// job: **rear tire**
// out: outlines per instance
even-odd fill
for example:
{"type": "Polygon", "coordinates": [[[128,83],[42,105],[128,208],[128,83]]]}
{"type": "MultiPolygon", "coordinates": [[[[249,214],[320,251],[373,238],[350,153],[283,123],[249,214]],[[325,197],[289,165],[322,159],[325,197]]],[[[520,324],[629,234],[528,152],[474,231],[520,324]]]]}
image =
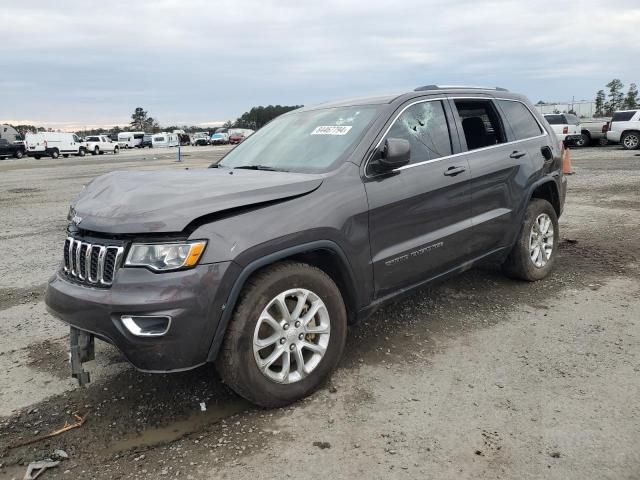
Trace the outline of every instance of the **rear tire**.
{"type": "Polygon", "coordinates": [[[575,146],[580,148],[585,147],[590,145],[590,136],[582,132],[579,139],[575,141],[575,146]]]}
{"type": "Polygon", "coordinates": [[[559,239],[559,229],[557,215],[552,205],[546,200],[534,198],[528,205],[522,227],[517,239],[509,255],[502,266],[503,271],[508,277],[529,281],[536,281],[545,278],[553,268],[557,254],[559,239]],[[546,227],[540,229],[541,219],[546,227]]]}
{"type": "Polygon", "coordinates": [[[116,155],[119,153],[119,148],[116,146],[113,151],[113,154],[116,155]]]}
{"type": "Polygon", "coordinates": [[[338,363],[345,345],[347,330],[347,318],[346,309],[339,289],[330,277],[320,269],[303,263],[287,261],[267,267],[249,279],[244,287],[229,325],[216,364],[223,381],[241,396],[262,407],[273,408],[287,405],[311,394],[327,379],[338,363]],[[275,358],[268,366],[264,365],[275,354],[275,358]],[[260,346],[266,340],[269,346],[260,346]],[[274,322],[263,321],[268,317],[274,322]],[[316,313],[310,314],[312,308],[316,313]],[[263,364],[261,369],[258,362],[263,364]]]}
{"type": "Polygon", "coordinates": [[[56,159],[59,158],[59,151],[57,149],[53,149],[51,153],[51,157],[52,159],[56,159]]]}
{"type": "Polygon", "coordinates": [[[78,156],[83,157],[86,155],[86,150],[84,148],[80,148],[79,153],[78,151],[78,156]]]}
{"type": "Polygon", "coordinates": [[[16,152],[14,156],[17,159],[21,159],[23,156],[24,155],[22,151],[20,150],[16,151],[16,152]]]}
{"type": "Polygon", "coordinates": [[[92,155],[98,155],[99,151],[99,148],[96,146],[92,152],[92,155]]]}
{"type": "Polygon", "coordinates": [[[620,142],[625,150],[635,150],[640,148],[640,132],[627,132],[622,135],[620,142]]]}
{"type": "Polygon", "coordinates": [[[39,155],[34,155],[34,158],[37,160],[41,159],[41,156],[39,155]]]}

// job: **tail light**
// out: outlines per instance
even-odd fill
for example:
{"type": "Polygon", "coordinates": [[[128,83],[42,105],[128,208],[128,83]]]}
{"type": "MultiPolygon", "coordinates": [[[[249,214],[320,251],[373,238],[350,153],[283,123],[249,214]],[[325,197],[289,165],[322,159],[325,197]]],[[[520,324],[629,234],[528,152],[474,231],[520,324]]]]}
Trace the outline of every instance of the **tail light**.
{"type": "Polygon", "coordinates": [[[610,128],[610,122],[607,122],[603,125],[602,129],[602,133],[606,133],[610,128]]]}
{"type": "Polygon", "coordinates": [[[566,126],[563,128],[563,132],[561,133],[565,134],[568,134],[569,132],[569,128],[570,127],[566,126]]]}

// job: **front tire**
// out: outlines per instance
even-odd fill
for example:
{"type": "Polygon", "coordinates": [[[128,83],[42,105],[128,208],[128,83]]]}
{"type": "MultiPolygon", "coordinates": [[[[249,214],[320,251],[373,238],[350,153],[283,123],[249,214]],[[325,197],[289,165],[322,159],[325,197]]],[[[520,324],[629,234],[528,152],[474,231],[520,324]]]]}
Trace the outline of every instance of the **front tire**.
{"type": "Polygon", "coordinates": [[[253,276],[244,288],[225,336],[221,351],[216,362],[217,368],[224,382],[240,395],[259,406],[273,408],[287,405],[311,394],[327,379],[338,363],[345,345],[347,330],[347,318],[346,309],[339,289],[330,277],[320,269],[306,264],[294,262],[283,262],[266,268],[253,276]]]}
{"type": "Polygon", "coordinates": [[[640,148],[640,132],[627,132],[623,134],[621,140],[621,144],[625,150],[635,150],[640,148]]]}
{"type": "Polygon", "coordinates": [[[83,157],[86,155],[86,150],[84,148],[80,148],[79,153],[78,151],[78,156],[83,157]]]}
{"type": "Polygon", "coordinates": [[[69,158],[69,154],[63,154],[63,158],[69,158]]]}
{"type": "Polygon", "coordinates": [[[23,156],[23,152],[21,150],[17,150],[19,151],[16,151],[15,155],[14,155],[16,159],[21,159],[23,156]]]}
{"type": "Polygon", "coordinates": [[[51,153],[51,157],[52,159],[56,159],[59,158],[59,151],[56,149],[54,149],[51,153]]]}
{"type": "Polygon", "coordinates": [[[119,153],[119,148],[116,146],[113,151],[113,154],[116,155],[119,153]]]}
{"type": "Polygon", "coordinates": [[[96,146],[92,152],[92,156],[93,154],[94,156],[99,154],[99,148],[96,146]]]}
{"type": "Polygon", "coordinates": [[[559,239],[559,229],[557,215],[552,205],[544,199],[532,199],[527,208],[524,221],[516,242],[502,267],[505,274],[509,277],[529,281],[536,281],[545,278],[553,268],[557,254],[559,239]]]}

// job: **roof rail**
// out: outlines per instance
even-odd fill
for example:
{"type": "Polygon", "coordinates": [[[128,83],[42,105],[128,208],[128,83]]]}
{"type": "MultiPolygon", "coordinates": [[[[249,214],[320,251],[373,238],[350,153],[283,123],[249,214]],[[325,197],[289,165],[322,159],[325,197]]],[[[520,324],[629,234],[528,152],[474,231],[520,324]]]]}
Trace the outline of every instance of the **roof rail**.
{"type": "Polygon", "coordinates": [[[500,87],[491,87],[475,86],[453,85],[427,85],[425,86],[421,86],[414,89],[414,91],[440,90],[449,89],[470,89],[487,90],[504,91],[508,91],[507,89],[500,87]]]}

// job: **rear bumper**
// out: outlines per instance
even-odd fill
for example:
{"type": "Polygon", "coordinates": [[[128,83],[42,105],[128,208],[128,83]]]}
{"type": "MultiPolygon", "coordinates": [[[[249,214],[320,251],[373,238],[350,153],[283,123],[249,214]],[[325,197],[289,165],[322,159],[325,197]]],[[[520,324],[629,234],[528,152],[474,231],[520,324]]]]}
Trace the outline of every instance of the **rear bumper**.
{"type": "Polygon", "coordinates": [[[170,273],[155,274],[145,269],[122,268],[117,271],[113,286],[108,289],[89,287],[71,282],[59,271],[50,279],[45,296],[45,302],[50,313],[73,327],[89,333],[116,346],[133,366],[140,370],[148,372],[167,372],[191,369],[205,363],[214,337],[223,308],[232,284],[231,274],[236,271],[229,262],[198,266],[194,269],[170,273]],[[127,315],[146,316],[167,316],[171,318],[170,328],[163,336],[141,337],[132,334],[124,325],[122,317],[127,315]]]}

